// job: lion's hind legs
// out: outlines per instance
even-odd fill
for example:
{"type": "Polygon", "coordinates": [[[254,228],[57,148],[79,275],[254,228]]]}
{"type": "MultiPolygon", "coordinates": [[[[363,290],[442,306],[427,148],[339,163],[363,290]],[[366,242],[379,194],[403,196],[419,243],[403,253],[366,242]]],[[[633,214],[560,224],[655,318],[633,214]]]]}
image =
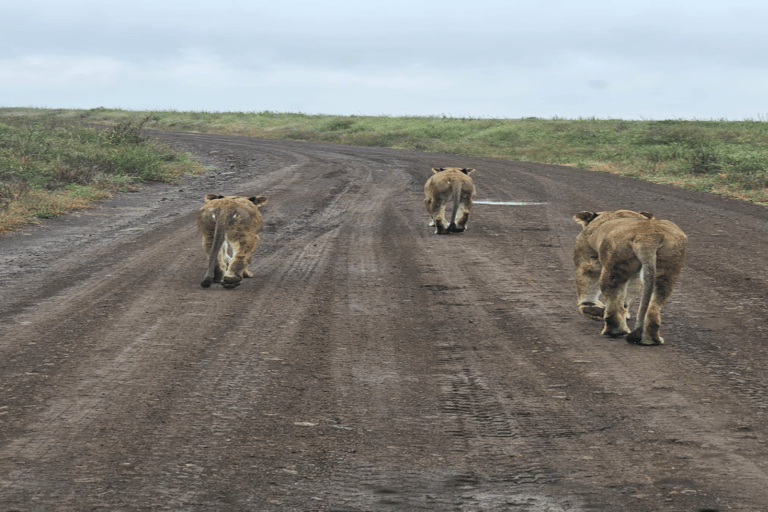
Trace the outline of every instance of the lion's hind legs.
{"type": "Polygon", "coordinates": [[[447,234],[451,232],[451,226],[445,217],[445,206],[443,205],[433,220],[435,229],[435,234],[442,235],[447,234]]]}
{"type": "Polygon", "coordinates": [[[606,300],[606,306],[604,316],[604,327],[601,335],[611,337],[621,337],[631,332],[627,324],[627,311],[624,307],[624,302],[623,297],[608,297],[606,300]]]}
{"type": "Polygon", "coordinates": [[[652,346],[664,344],[664,339],[657,333],[655,337],[650,335],[646,336],[642,327],[637,328],[627,335],[626,341],[633,344],[645,346],[652,346]]]}
{"type": "Polygon", "coordinates": [[[242,281],[242,278],[238,276],[225,276],[222,282],[222,286],[225,288],[230,289],[234,288],[240,285],[242,281]]]}
{"type": "Polygon", "coordinates": [[[433,220],[433,224],[435,228],[435,234],[440,235],[447,234],[451,232],[451,226],[447,221],[444,216],[444,212],[439,213],[433,220]]]}
{"type": "Polygon", "coordinates": [[[601,334],[605,336],[614,337],[620,337],[627,334],[631,331],[627,325],[627,311],[624,306],[624,299],[621,288],[604,294],[606,295],[605,301],[606,305],[603,318],[604,322],[604,327],[601,334]]]}
{"type": "Polygon", "coordinates": [[[473,203],[472,198],[464,196],[457,204],[453,204],[457,214],[455,224],[451,224],[449,229],[453,232],[463,232],[466,230],[470,215],[470,210],[473,203]]]}
{"type": "Polygon", "coordinates": [[[659,308],[650,307],[646,314],[644,323],[642,318],[638,317],[637,325],[633,331],[626,336],[626,341],[633,344],[651,346],[664,344],[664,340],[660,334],[660,327],[661,321],[659,308]]]}
{"type": "Polygon", "coordinates": [[[221,283],[223,279],[224,275],[224,271],[222,267],[218,265],[214,268],[214,275],[208,275],[207,273],[203,280],[200,284],[201,287],[206,288],[210,287],[213,283],[221,283]]]}
{"type": "Polygon", "coordinates": [[[467,229],[467,225],[469,218],[469,212],[463,211],[460,215],[458,219],[455,224],[451,223],[449,226],[448,231],[454,233],[459,233],[463,232],[467,229]]]}
{"type": "Polygon", "coordinates": [[[431,219],[429,225],[435,227],[435,234],[448,234],[451,228],[445,216],[446,203],[439,198],[426,198],[424,202],[431,219]]]}
{"type": "MultiPolygon", "coordinates": [[[[221,249],[216,256],[216,260],[213,269],[213,273],[207,271],[200,285],[202,288],[208,288],[215,283],[221,283],[226,270],[229,264],[230,257],[227,252],[227,243],[225,240],[221,249]]],[[[210,259],[214,241],[212,235],[204,235],[202,243],[204,249],[209,257],[210,259]]]]}
{"type": "Polygon", "coordinates": [[[234,288],[241,284],[243,278],[251,278],[253,274],[248,268],[253,255],[258,245],[259,237],[255,236],[252,240],[246,239],[233,239],[231,243],[234,253],[229,259],[229,263],[226,273],[223,277],[222,284],[225,288],[234,288]]]}
{"type": "Polygon", "coordinates": [[[664,343],[664,339],[660,336],[661,316],[661,309],[671,292],[671,286],[662,286],[660,290],[657,280],[657,285],[647,310],[644,315],[638,314],[635,328],[626,338],[629,343],[644,345],[660,345],[664,343]]]}

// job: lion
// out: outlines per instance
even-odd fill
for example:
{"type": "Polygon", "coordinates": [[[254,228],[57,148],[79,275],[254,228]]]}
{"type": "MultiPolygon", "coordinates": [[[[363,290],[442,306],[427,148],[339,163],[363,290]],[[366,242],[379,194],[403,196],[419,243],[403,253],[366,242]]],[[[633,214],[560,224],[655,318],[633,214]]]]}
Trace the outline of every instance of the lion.
{"type": "Polygon", "coordinates": [[[476,191],[473,181],[469,174],[476,171],[474,169],[450,167],[446,168],[432,168],[433,175],[427,181],[424,188],[425,198],[424,202],[431,219],[429,225],[436,227],[435,234],[446,234],[452,232],[456,233],[465,231],[469,218],[469,214],[476,191]],[[453,210],[450,223],[445,219],[445,210],[447,203],[453,200],[453,210]]]}
{"type": "Polygon", "coordinates": [[[656,219],[652,213],[624,210],[599,212],[580,212],[573,216],[574,221],[581,225],[582,229],[575,241],[573,260],[576,267],[576,282],[578,306],[581,313],[590,318],[604,321],[603,335],[613,337],[627,336],[627,342],[643,345],[658,345],[665,342],[659,333],[662,307],[668,299],[685,263],[687,248],[687,236],[677,225],[670,221],[656,219]],[[627,308],[638,293],[641,297],[634,330],[627,328],[627,308]]]}
{"type": "Polygon", "coordinates": [[[249,278],[253,275],[248,266],[259,242],[259,233],[262,228],[262,217],[258,207],[268,202],[265,197],[226,196],[211,194],[205,196],[206,203],[197,212],[196,221],[202,237],[202,244],[208,256],[208,270],[200,285],[206,289],[214,283],[220,283],[226,288],[233,288],[239,285],[244,277],[249,278]]]}

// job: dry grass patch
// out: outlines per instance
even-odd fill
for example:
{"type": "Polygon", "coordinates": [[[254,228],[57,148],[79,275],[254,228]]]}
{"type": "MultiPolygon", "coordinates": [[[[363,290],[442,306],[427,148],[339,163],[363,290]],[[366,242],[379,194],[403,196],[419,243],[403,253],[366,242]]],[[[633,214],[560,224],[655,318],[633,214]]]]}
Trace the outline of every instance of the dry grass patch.
{"type": "Polygon", "coordinates": [[[0,208],[0,233],[10,232],[24,225],[39,223],[40,219],[51,218],[76,210],[90,208],[94,199],[110,197],[108,191],[95,191],[87,195],[82,195],[77,191],[57,191],[53,192],[40,190],[29,190],[18,195],[15,200],[7,203],[0,208]]]}

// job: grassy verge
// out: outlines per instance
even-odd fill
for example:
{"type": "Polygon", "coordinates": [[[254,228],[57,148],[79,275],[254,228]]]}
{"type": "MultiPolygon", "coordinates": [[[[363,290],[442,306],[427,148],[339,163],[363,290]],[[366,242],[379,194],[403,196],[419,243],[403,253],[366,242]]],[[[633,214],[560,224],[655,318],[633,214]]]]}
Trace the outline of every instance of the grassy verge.
{"type": "Polygon", "coordinates": [[[153,181],[174,181],[183,175],[203,172],[203,167],[177,151],[141,136],[140,129],[152,118],[146,117],[123,121],[106,130],[99,130],[83,127],[78,120],[49,111],[37,111],[23,115],[0,109],[0,233],[9,231],[42,218],[50,218],[75,209],[87,207],[93,200],[106,197],[117,191],[131,190],[140,182],[153,181]]]}
{"type": "Polygon", "coordinates": [[[155,127],[172,130],[191,131],[386,147],[557,164],[616,174],[724,195],[768,205],[768,117],[738,121],[718,120],[690,120],[630,121],[614,119],[547,119],[535,118],[513,119],[489,119],[434,117],[340,116],[261,112],[185,112],[171,111],[137,112],[102,109],[85,111],[65,111],[69,115],[100,122],[116,123],[140,116],[153,115],[155,127]]]}
{"type": "MultiPolygon", "coordinates": [[[[50,125],[89,122],[113,126],[113,133],[128,132],[142,122],[151,128],[383,147],[558,164],[611,173],[723,195],[768,205],[768,118],[738,121],[718,120],[691,120],[633,121],[610,119],[543,119],[539,118],[505,119],[430,117],[346,116],[316,115],[268,112],[221,112],[133,111],[104,109],[78,110],[55,110],[12,108],[0,108],[0,123],[12,126],[14,122],[50,125]]],[[[36,129],[29,126],[16,135],[20,149],[37,140],[36,129]]],[[[154,179],[133,171],[127,174],[132,179],[154,179]]],[[[119,140],[118,147],[131,148],[130,140],[119,140]]],[[[5,179],[4,166],[0,163],[0,181],[5,179]]],[[[72,160],[58,159],[68,168],[72,160]]],[[[5,138],[0,124],[0,142],[5,138]]],[[[131,159],[125,155],[127,168],[131,159]]],[[[109,146],[108,139],[100,142],[109,146]]]]}

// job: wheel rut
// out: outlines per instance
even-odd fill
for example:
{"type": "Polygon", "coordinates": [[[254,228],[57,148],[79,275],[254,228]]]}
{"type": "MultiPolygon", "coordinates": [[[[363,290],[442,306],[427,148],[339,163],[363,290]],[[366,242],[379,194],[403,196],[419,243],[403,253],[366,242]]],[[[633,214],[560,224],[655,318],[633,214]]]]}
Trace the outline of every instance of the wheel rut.
{"type": "Polygon", "coordinates": [[[554,511],[620,510],[629,512],[760,511],[767,499],[764,330],[768,277],[763,264],[768,212],[752,205],[578,169],[450,155],[202,134],[154,133],[194,155],[212,169],[206,175],[113,198],[84,213],[44,222],[43,227],[3,238],[0,248],[0,357],[0,503],[9,510],[361,511],[365,510],[554,511]],[[682,226],[691,239],[690,261],[664,313],[666,346],[647,348],[600,336],[600,324],[580,316],[575,305],[571,249],[578,227],[571,218],[577,211],[619,208],[651,211],[682,226]],[[205,193],[265,195],[263,235],[251,267],[255,275],[233,290],[198,287],[206,261],[192,218],[205,193]],[[436,237],[429,228],[420,192],[432,166],[472,166],[479,195],[466,233],[436,237]]]}

